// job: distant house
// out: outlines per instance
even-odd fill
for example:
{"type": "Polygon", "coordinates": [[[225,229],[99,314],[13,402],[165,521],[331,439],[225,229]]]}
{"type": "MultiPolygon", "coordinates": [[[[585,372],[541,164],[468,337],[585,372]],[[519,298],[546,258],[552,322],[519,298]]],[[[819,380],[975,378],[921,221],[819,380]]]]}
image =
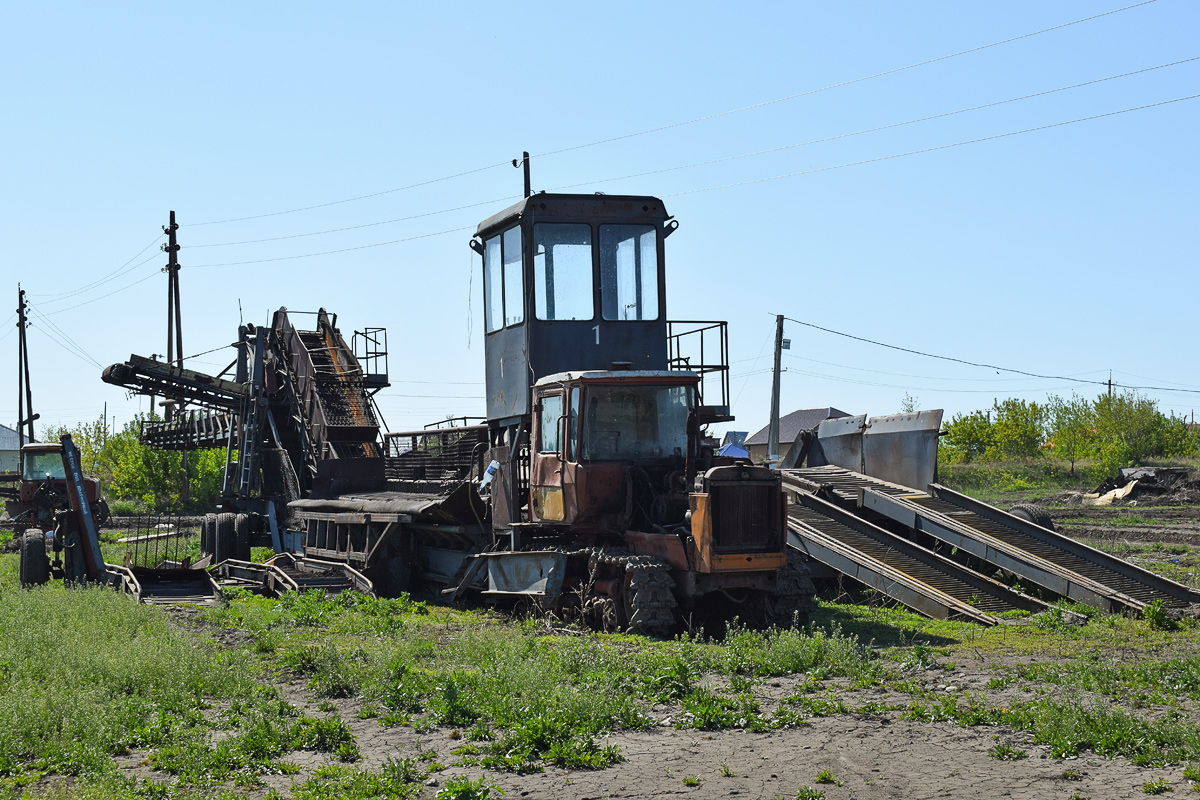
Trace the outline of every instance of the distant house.
{"type": "Polygon", "coordinates": [[[19,461],[20,439],[19,432],[0,423],[0,472],[15,472],[20,470],[19,461]]]}
{"type": "MultiPolygon", "coordinates": [[[[852,415],[831,407],[797,410],[780,418],[779,446],[779,456],[782,460],[787,456],[798,433],[803,430],[811,430],[826,419],[846,417],[852,415]]],[[[752,461],[760,464],[766,461],[769,432],[769,424],[746,439],[744,446],[749,452],[752,461]]]]}

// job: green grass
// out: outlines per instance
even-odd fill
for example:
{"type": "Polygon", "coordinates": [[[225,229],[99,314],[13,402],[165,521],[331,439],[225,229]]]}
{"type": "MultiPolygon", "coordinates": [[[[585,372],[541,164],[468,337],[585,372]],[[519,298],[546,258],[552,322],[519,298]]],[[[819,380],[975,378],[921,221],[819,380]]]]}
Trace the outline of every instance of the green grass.
{"type": "MultiPolygon", "coordinates": [[[[208,701],[246,692],[254,680],[235,657],[200,645],[170,627],[160,610],[134,604],[130,598],[102,589],[67,589],[56,583],[33,591],[17,589],[10,573],[0,583],[0,786],[18,787],[45,772],[75,775],[113,773],[112,757],[131,748],[155,747],[175,738],[181,729],[199,724],[208,701]]],[[[16,559],[4,559],[8,568],[16,559]]]]}

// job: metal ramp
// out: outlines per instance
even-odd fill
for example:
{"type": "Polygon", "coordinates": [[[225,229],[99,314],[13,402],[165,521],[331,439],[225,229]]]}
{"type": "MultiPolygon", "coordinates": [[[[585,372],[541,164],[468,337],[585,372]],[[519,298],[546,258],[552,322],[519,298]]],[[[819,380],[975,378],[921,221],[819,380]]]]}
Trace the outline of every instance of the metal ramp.
{"type": "Polygon", "coordinates": [[[1200,602],[1200,592],[966,496],[938,484],[930,484],[929,493],[915,492],[899,495],[863,488],[860,505],[961,549],[1061,595],[1109,612],[1127,609],[1138,611],[1157,599],[1176,606],[1200,602]]]}
{"type": "Polygon", "coordinates": [[[223,601],[223,593],[210,574],[204,568],[188,569],[153,569],[105,564],[109,585],[134,596],[137,601],[150,604],[171,605],[180,604],[217,605],[223,601]]]}
{"type": "Polygon", "coordinates": [[[925,534],[1060,595],[1108,612],[1130,609],[1138,611],[1157,599],[1174,606],[1200,602],[1199,592],[968,497],[935,483],[924,492],[836,467],[826,466],[783,471],[784,485],[826,497],[845,509],[868,511],[925,534]]]}
{"type": "Polygon", "coordinates": [[[789,544],[808,555],[923,614],[936,619],[963,619],[987,625],[999,624],[997,614],[1012,610],[1041,611],[1047,608],[1046,604],[975,572],[870,523],[808,492],[789,487],[793,502],[789,506],[789,544]]]}
{"type": "Polygon", "coordinates": [[[327,595],[335,595],[346,590],[352,590],[374,597],[375,593],[373,583],[359,572],[347,564],[297,556],[285,553],[274,557],[265,563],[256,563],[231,559],[223,561],[211,568],[222,586],[243,588],[278,597],[289,592],[321,591],[327,595]]]}

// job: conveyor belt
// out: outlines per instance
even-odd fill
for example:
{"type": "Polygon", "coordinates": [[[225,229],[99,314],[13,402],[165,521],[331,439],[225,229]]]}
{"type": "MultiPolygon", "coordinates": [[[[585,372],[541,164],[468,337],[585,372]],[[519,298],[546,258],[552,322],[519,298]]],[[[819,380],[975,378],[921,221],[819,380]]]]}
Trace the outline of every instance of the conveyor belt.
{"type": "Polygon", "coordinates": [[[931,495],[917,495],[912,498],[914,503],[947,516],[1005,543],[1023,550],[1107,587],[1135,600],[1139,609],[1159,598],[1172,605],[1183,605],[1200,601],[1200,593],[1115,557],[981,503],[938,484],[931,484],[931,495]]]}
{"type": "Polygon", "coordinates": [[[1018,609],[1032,611],[1045,610],[1046,605],[861,519],[810,493],[793,489],[789,513],[789,542],[808,555],[842,572],[930,617],[968,619],[985,624],[997,624],[996,614],[1018,609]]]}
{"type": "Polygon", "coordinates": [[[926,493],[833,466],[781,471],[786,486],[827,496],[843,507],[857,506],[892,519],[914,531],[918,530],[1059,594],[1106,611],[1128,608],[1138,610],[1157,599],[1176,606],[1200,602],[1200,593],[1119,559],[934,483],[926,493]]]}
{"type": "Polygon", "coordinates": [[[811,467],[780,470],[784,485],[824,497],[843,507],[852,510],[858,507],[859,494],[862,487],[894,495],[909,494],[913,492],[912,488],[874,478],[836,466],[811,467]]]}

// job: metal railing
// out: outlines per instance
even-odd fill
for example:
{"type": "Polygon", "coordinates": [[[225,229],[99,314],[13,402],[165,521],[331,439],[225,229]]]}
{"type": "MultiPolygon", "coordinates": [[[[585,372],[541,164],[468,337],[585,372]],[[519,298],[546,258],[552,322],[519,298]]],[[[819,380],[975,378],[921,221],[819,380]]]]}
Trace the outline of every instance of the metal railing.
{"type": "Polygon", "coordinates": [[[718,415],[729,415],[730,390],[727,323],[723,321],[704,321],[682,320],[668,322],[668,369],[694,372],[700,376],[698,404],[714,409],[718,415]]]}
{"type": "Polygon", "coordinates": [[[134,526],[135,534],[119,539],[117,543],[125,545],[124,566],[137,567],[156,569],[185,569],[200,558],[200,518],[173,515],[141,516],[136,518],[134,526]]]}

